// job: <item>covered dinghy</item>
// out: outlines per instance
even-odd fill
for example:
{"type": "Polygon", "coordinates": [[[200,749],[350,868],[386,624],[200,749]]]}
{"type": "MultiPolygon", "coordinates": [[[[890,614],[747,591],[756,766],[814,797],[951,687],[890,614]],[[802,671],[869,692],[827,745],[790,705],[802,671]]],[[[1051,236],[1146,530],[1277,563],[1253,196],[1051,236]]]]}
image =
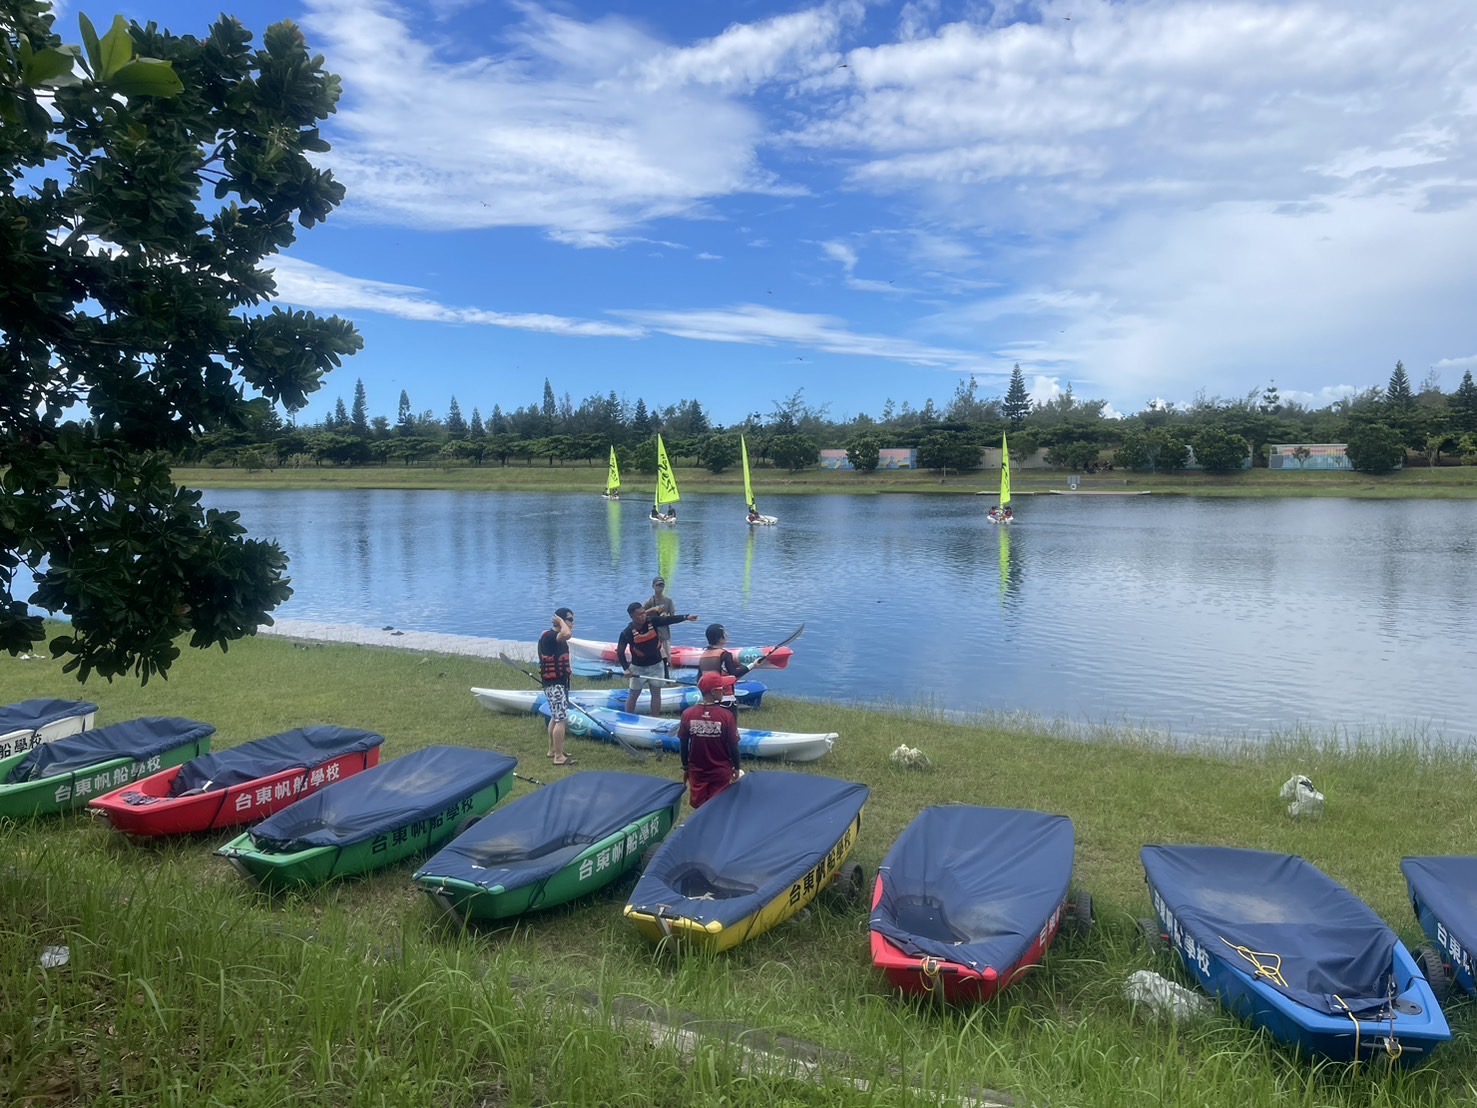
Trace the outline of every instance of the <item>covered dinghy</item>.
{"type": "Polygon", "coordinates": [[[1075,831],[1069,818],[1032,811],[956,805],[925,808],[902,833],[884,859],[876,880],[870,925],[873,962],[895,986],[909,993],[935,995],[950,1001],[985,1000],[1040,960],[1060,928],[1073,868],[1075,831]]]}
{"type": "Polygon", "coordinates": [[[624,913],[645,937],[655,942],[668,938],[715,951],[725,950],[765,931],[800,911],[838,874],[855,843],[869,791],[864,785],[810,774],[750,771],[692,814],[657,851],[633,891],[624,913]]]}
{"type": "Polygon", "coordinates": [[[1205,846],[1145,846],[1141,854],[1154,908],[1164,935],[1199,983],[1233,1012],[1268,1030],[1276,1039],[1299,1050],[1343,1062],[1381,1054],[1408,1063],[1451,1038],[1448,1026],[1431,991],[1393,931],[1363,902],[1301,857],[1245,849],[1205,846]]]}
{"type": "Polygon", "coordinates": [[[335,878],[371,872],[441,845],[472,819],[483,816],[511,791],[517,759],[502,754],[454,746],[433,746],[403,756],[327,787],[287,807],[217,851],[240,870],[270,888],[320,883],[335,878]]]}
{"type": "Polygon", "coordinates": [[[91,798],[209,751],[213,725],[176,717],[146,717],[70,735],[0,761],[0,816],[20,817],[57,812],[84,805],[91,798]]]}
{"type": "Polygon", "coordinates": [[[436,854],[413,877],[447,911],[470,920],[503,919],[562,904],[603,887],[637,867],[644,852],[664,838],[676,819],[684,789],[683,783],[641,774],[596,771],[575,773],[491,813],[436,854]]]}
{"type": "Polygon", "coordinates": [[[1474,978],[1473,950],[1477,948],[1477,856],[1433,856],[1402,858],[1401,869],[1406,878],[1413,909],[1423,930],[1433,945],[1422,949],[1419,960],[1422,970],[1440,1000],[1453,979],[1469,993],[1477,992],[1477,982],[1474,978]]]}
{"type": "Polygon", "coordinates": [[[34,746],[92,728],[98,706],[89,702],[48,698],[38,698],[0,707],[0,760],[28,751],[34,746]]]}
{"type": "Polygon", "coordinates": [[[88,806],[106,817],[116,829],[133,835],[150,836],[203,832],[258,821],[327,785],[377,765],[383,737],[370,731],[332,726],[316,726],[298,729],[244,743],[227,750],[198,757],[177,768],[165,770],[91,800],[88,806]]]}

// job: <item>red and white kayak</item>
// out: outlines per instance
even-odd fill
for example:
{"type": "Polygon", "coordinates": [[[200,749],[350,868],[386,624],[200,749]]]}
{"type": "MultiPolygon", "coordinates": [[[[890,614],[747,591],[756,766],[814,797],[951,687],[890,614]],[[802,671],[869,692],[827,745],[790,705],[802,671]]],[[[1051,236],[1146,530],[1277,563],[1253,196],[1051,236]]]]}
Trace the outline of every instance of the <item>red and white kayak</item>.
{"type": "MultiPolygon", "coordinates": [[[[783,669],[787,666],[794,652],[788,646],[772,647],[760,647],[739,648],[725,647],[741,664],[752,667],[762,661],[767,668],[783,669]]],[[[567,643],[572,656],[588,660],[616,663],[616,644],[576,638],[570,638],[567,643]]],[[[673,645],[671,649],[671,663],[674,668],[695,668],[705,648],[698,646],[683,646],[673,645]]]]}

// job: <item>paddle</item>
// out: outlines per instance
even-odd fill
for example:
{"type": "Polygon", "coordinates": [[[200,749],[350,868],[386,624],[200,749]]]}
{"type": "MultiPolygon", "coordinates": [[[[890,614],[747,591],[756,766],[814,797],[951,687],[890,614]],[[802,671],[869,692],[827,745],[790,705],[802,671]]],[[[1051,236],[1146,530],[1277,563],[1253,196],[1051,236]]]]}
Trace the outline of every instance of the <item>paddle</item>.
{"type": "MultiPolygon", "coordinates": [[[[647,753],[632,745],[624,738],[614,731],[604,727],[571,703],[568,707],[568,713],[579,715],[594,733],[607,735],[619,745],[633,760],[646,761],[647,753]]],[[[499,652],[498,658],[504,664],[516,670],[542,687],[542,679],[535,674],[525,669],[521,665],[504,653],[499,652]]]]}
{"type": "Polygon", "coordinates": [[[764,651],[759,661],[748,667],[750,672],[756,669],[766,665],[770,656],[798,639],[804,631],[806,626],[803,622],[793,633],[779,643],[764,651]]]}

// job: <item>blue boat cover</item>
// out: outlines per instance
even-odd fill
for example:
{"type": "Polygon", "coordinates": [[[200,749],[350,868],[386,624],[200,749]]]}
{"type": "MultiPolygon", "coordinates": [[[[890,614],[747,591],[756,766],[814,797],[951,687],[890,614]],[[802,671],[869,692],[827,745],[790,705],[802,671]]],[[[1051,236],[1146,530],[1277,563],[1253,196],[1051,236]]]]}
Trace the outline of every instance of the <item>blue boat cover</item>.
{"type": "Polygon", "coordinates": [[[1383,1009],[1397,989],[1392,989],[1395,932],[1361,900],[1300,856],[1227,847],[1149,845],[1140,852],[1151,889],[1198,948],[1299,1003],[1318,1012],[1337,1015],[1383,1009]]]}
{"type": "Polygon", "coordinates": [[[216,729],[211,725],[177,717],[143,717],[137,719],[83,732],[35,747],[11,769],[5,780],[5,784],[17,784],[74,772],[116,759],[127,758],[141,762],[213,734],[216,729]]]}
{"type": "Polygon", "coordinates": [[[96,712],[99,706],[90,702],[45,698],[38,698],[25,701],[0,708],[0,736],[17,731],[34,731],[60,720],[96,712]]]}
{"type": "Polygon", "coordinates": [[[383,744],[383,737],[370,731],[332,726],[311,726],[247,742],[227,750],[198,757],[184,764],[171,784],[169,795],[175,797],[189,793],[224,789],[295,769],[308,769],[347,753],[363,752],[383,744]]]}
{"type": "Polygon", "coordinates": [[[1477,856],[1429,856],[1402,858],[1401,868],[1412,890],[1468,953],[1477,952],[1477,856]]]}
{"type": "Polygon", "coordinates": [[[584,850],[642,818],[675,805],[684,792],[684,784],[647,775],[592,770],[566,777],[491,813],[428,860],[415,877],[453,878],[484,887],[519,888],[542,881],[561,870],[584,850]]]}
{"type": "Polygon", "coordinates": [[[829,851],[838,844],[865,804],[869,791],[865,785],[803,773],[751,771],[702,806],[670,834],[632,891],[629,908],[646,914],[676,916],[700,922],[732,926],[753,915],[822,862],[829,851]]]}
{"type": "Polygon", "coordinates": [[[293,852],[321,846],[346,846],[373,839],[376,835],[442,813],[513,772],[518,759],[498,753],[455,746],[433,746],[405,755],[332,784],[269,817],[249,833],[256,848],[277,852],[293,852]]]}
{"type": "Polygon", "coordinates": [[[1004,972],[1025,954],[1067,895],[1074,859],[1074,828],[1069,818],[1032,811],[959,805],[930,807],[921,812],[898,838],[880,867],[884,893],[874,908],[869,927],[909,955],[935,958],[982,971],[988,967],[1004,972]]]}

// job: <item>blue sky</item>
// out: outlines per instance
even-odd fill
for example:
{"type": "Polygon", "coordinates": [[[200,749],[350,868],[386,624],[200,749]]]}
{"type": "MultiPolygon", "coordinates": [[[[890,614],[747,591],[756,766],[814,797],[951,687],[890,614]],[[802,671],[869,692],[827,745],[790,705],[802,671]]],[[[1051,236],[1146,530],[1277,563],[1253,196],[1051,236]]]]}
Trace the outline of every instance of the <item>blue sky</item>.
{"type": "MultiPolygon", "coordinates": [[[[1039,399],[1066,387],[1130,413],[1150,401],[1239,396],[1274,379],[1284,394],[1318,405],[1386,379],[1399,357],[1417,384],[1433,371],[1448,392],[1477,358],[1477,6],[1469,0],[1118,0],[773,3],[769,0],[545,3],[480,0],[222,0],[256,34],[281,17],[296,20],[346,89],[325,134],[335,149],[322,159],[349,188],[346,203],[276,266],[281,301],[354,319],[367,347],[330,378],[305,415],[318,419],[363,378],[371,412],[393,418],[402,388],[416,410],[512,408],[540,400],[545,377],[575,400],[610,391],[655,406],[695,397],[721,423],[769,410],[798,389],[834,418],[880,413],[885,401],[943,404],[971,373],[983,395],[999,395],[1017,361],[1039,399]]],[[[78,9],[105,25],[114,10],[182,32],[205,33],[209,7],[192,0],[132,0],[107,10],[68,0],[57,27],[74,42],[78,9]]]]}

